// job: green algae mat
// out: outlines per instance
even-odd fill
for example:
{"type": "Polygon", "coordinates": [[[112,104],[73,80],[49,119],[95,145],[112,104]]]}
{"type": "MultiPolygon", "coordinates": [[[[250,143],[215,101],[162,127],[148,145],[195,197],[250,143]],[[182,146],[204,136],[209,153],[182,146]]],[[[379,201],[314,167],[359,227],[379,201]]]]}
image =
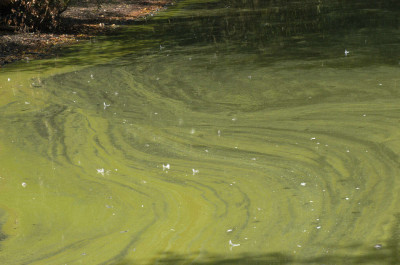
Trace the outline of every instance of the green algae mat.
{"type": "Polygon", "coordinates": [[[180,1],[163,12],[109,36],[64,51],[62,56],[49,60],[22,62],[2,69],[0,75],[0,264],[243,264],[400,264],[400,55],[399,6],[395,2],[357,1],[342,4],[335,1],[180,1]]]}

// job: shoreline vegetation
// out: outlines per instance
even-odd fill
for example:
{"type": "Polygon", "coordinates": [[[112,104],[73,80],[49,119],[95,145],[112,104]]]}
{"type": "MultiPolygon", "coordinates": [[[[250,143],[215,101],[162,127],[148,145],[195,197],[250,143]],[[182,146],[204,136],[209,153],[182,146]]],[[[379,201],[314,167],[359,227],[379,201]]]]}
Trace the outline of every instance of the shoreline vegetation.
{"type": "Polygon", "coordinates": [[[10,28],[0,25],[0,68],[5,66],[10,63],[21,60],[28,60],[46,58],[56,56],[58,50],[63,47],[72,45],[96,36],[110,34],[122,26],[133,24],[137,19],[145,17],[159,11],[169,5],[173,5],[173,0],[113,0],[104,2],[99,5],[97,0],[83,0],[76,4],[69,6],[67,10],[62,13],[59,27],[51,33],[47,32],[17,32],[10,28]]]}

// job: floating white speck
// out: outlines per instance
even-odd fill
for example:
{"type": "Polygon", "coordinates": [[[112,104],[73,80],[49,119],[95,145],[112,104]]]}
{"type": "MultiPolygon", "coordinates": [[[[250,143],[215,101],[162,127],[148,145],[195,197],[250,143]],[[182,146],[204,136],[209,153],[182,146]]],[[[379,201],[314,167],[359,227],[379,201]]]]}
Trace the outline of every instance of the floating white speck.
{"type": "Polygon", "coordinates": [[[141,205],[142,208],[144,208],[144,205],[141,205]]]}
{"type": "Polygon", "coordinates": [[[382,249],[383,245],[382,247],[382,244],[376,244],[375,243],[374,248],[380,250],[378,249],[382,249]]]}
{"type": "Polygon", "coordinates": [[[344,199],[349,200],[349,198],[347,197],[344,199]]]}
{"type": "Polygon", "coordinates": [[[105,109],[111,105],[112,104],[107,104],[104,102],[103,101],[104,109],[105,109]]]}
{"type": "Polygon", "coordinates": [[[26,101],[25,104],[27,104],[27,105],[31,103],[26,101]]]}
{"type": "Polygon", "coordinates": [[[303,182],[299,184],[302,186],[306,186],[306,184],[307,183],[303,182]]]}
{"type": "Polygon", "coordinates": [[[191,134],[195,134],[196,131],[193,127],[190,132],[191,134]]]}
{"type": "Polygon", "coordinates": [[[229,241],[229,245],[233,247],[237,247],[241,245],[239,244],[234,244],[230,239],[229,241]]]}
{"type": "Polygon", "coordinates": [[[221,137],[221,131],[219,130],[217,132],[219,137],[220,135],[221,137]]]}
{"type": "Polygon", "coordinates": [[[345,53],[344,51],[346,57],[350,52],[345,49],[345,53]]]}
{"type": "Polygon", "coordinates": [[[21,183],[23,184],[21,184],[24,189],[27,185],[27,183],[23,182],[21,183]]]}
{"type": "Polygon", "coordinates": [[[357,187],[354,189],[358,190],[361,188],[357,187]]]}
{"type": "Polygon", "coordinates": [[[90,75],[91,79],[95,79],[94,78],[93,74],[90,75]]]}
{"type": "Polygon", "coordinates": [[[297,247],[301,248],[302,246],[298,244],[297,247]]]}
{"type": "Polygon", "coordinates": [[[350,151],[351,150],[347,150],[345,151],[349,153],[350,151]]]}
{"type": "Polygon", "coordinates": [[[236,121],[237,119],[235,116],[233,119],[232,117],[232,121],[236,121]]]}
{"type": "Polygon", "coordinates": [[[233,229],[228,229],[226,232],[228,233],[233,231],[233,229]]]}
{"type": "Polygon", "coordinates": [[[170,164],[166,164],[165,166],[163,163],[162,167],[163,165],[163,171],[171,169],[170,168],[170,164]]]}
{"type": "Polygon", "coordinates": [[[315,137],[311,137],[310,140],[315,140],[316,138],[315,137]]]}
{"type": "Polygon", "coordinates": [[[321,229],[321,226],[318,226],[315,228],[320,229],[321,229]]]}
{"type": "Polygon", "coordinates": [[[195,175],[199,173],[199,170],[193,169],[192,168],[193,175],[195,175]]]}
{"type": "Polygon", "coordinates": [[[103,177],[105,172],[104,168],[99,168],[101,169],[97,169],[97,173],[103,175],[103,177]]]}
{"type": "Polygon", "coordinates": [[[12,81],[10,80],[12,79],[8,78],[8,82],[12,81]]]}

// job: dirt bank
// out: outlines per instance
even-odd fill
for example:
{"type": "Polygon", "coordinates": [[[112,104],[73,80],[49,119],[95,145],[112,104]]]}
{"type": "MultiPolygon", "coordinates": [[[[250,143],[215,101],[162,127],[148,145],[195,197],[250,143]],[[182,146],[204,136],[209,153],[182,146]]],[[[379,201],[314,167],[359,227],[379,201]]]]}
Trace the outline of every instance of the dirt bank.
{"type": "Polygon", "coordinates": [[[173,0],[115,0],[104,2],[99,6],[96,0],[82,0],[77,4],[69,7],[62,15],[60,28],[55,32],[51,33],[30,33],[14,32],[10,29],[5,27],[0,27],[0,67],[17,60],[28,60],[52,56],[54,56],[60,48],[67,45],[71,45],[94,36],[108,34],[116,30],[118,27],[134,23],[138,18],[149,15],[156,12],[169,5],[173,4],[173,0]]]}

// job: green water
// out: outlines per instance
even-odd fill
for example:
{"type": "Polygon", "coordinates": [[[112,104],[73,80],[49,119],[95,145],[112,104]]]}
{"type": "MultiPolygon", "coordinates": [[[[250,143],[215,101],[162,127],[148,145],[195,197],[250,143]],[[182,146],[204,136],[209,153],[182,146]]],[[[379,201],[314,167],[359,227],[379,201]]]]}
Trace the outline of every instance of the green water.
{"type": "Polygon", "coordinates": [[[150,19],[139,21],[116,35],[103,38],[64,51],[63,55],[49,60],[23,62],[3,68],[0,76],[0,264],[330,264],[400,264],[400,40],[399,5],[393,1],[353,1],[347,4],[335,1],[274,2],[240,1],[193,1],[180,2],[150,19]]]}

